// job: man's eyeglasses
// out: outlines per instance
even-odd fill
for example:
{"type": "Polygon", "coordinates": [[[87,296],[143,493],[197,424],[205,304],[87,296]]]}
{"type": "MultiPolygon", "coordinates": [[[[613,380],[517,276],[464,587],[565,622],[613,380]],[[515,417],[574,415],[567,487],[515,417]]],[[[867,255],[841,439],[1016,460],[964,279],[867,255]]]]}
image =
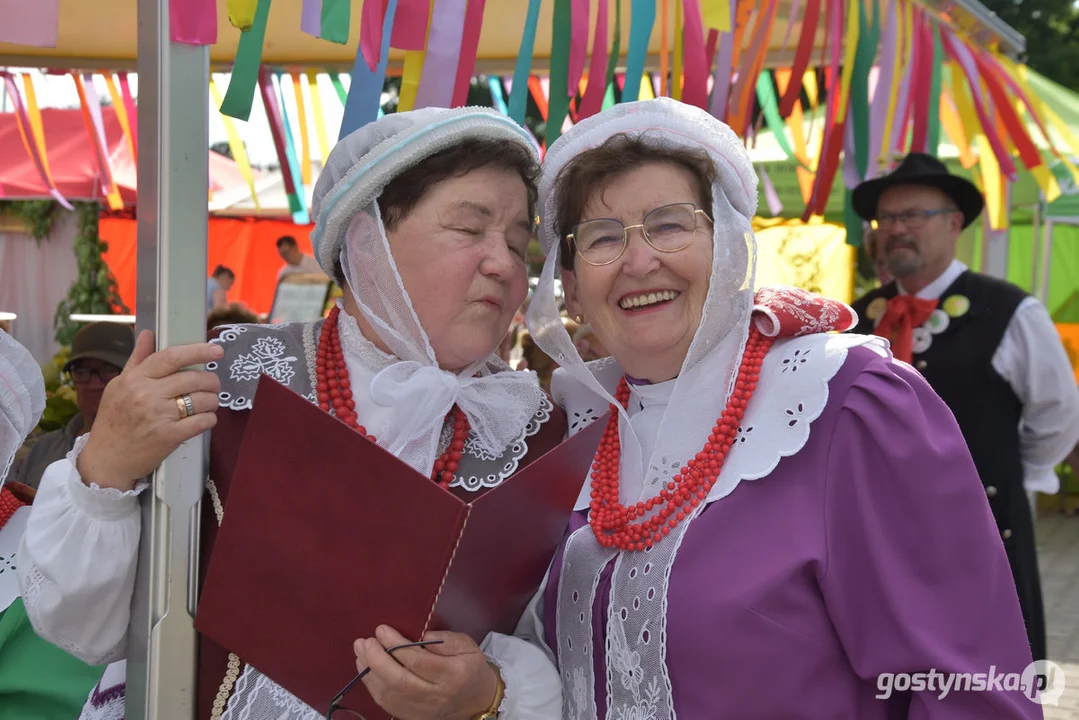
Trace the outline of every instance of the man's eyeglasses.
{"type": "Polygon", "coordinates": [[[931,217],[958,212],[957,208],[941,208],[929,210],[908,210],[897,213],[886,213],[878,214],[876,218],[876,224],[878,228],[886,228],[892,226],[897,222],[901,222],[907,229],[918,229],[924,226],[931,217]]]}
{"type": "Polygon", "coordinates": [[[713,222],[708,214],[691,203],[676,203],[654,209],[645,216],[641,224],[626,226],[620,221],[612,218],[603,218],[588,220],[576,225],[566,239],[569,244],[584,261],[592,265],[604,265],[612,263],[622,255],[628,243],[628,234],[631,229],[640,228],[647,243],[658,251],[672,254],[689,246],[698,228],[698,216],[713,222]]]}
{"type": "Polygon", "coordinates": [[[76,383],[87,383],[96,375],[103,383],[107,383],[121,374],[121,369],[111,365],[103,365],[96,368],[81,366],[74,366],[69,369],[69,374],[76,383]]]}
{"type": "MultiPolygon", "coordinates": [[[[335,713],[341,712],[365,720],[362,714],[346,708],[340,708],[340,704],[348,693],[371,671],[367,668],[355,676],[332,700],[324,720],[334,720],[335,713]]],[[[395,652],[402,649],[412,647],[421,647],[443,643],[443,640],[431,640],[406,643],[391,647],[386,652],[392,657],[395,652]]]]}

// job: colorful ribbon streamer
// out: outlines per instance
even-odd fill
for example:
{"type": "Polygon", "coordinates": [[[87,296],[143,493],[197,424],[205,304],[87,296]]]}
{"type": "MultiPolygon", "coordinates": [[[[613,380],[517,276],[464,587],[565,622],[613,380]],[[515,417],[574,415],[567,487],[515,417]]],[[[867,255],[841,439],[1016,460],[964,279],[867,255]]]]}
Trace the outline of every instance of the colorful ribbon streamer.
{"type": "MultiPolygon", "coordinates": [[[[302,183],[306,186],[311,184],[311,160],[310,143],[308,131],[306,107],[303,98],[302,87],[300,79],[300,73],[294,71],[290,76],[294,93],[294,98],[297,108],[297,112],[300,131],[300,144],[301,148],[300,167],[300,175],[302,183]]],[[[282,93],[282,107],[284,108],[283,96],[284,92],[283,77],[279,74],[278,79],[282,93]]]]}
{"type": "Polygon", "coordinates": [[[468,0],[434,0],[431,26],[421,74],[413,108],[418,109],[429,107],[449,107],[452,102],[458,63],[464,30],[464,24],[468,0]]]}
{"type": "Polygon", "coordinates": [[[320,154],[321,161],[324,168],[330,151],[326,129],[326,125],[320,93],[317,80],[317,71],[308,69],[305,73],[312,108],[314,123],[320,154]]]}
{"type": "Polygon", "coordinates": [[[286,193],[294,222],[298,224],[308,224],[309,220],[306,208],[300,200],[295,183],[294,165],[290,158],[287,135],[282,112],[283,108],[279,106],[272,79],[268,71],[263,70],[259,74],[258,83],[278,158],[286,193]]]}
{"type": "Polygon", "coordinates": [[[545,137],[546,146],[549,147],[560,135],[569,110],[569,90],[567,86],[569,69],[569,59],[571,39],[572,10],[571,5],[572,0],[554,0],[552,38],[552,44],[550,58],[550,91],[548,97],[548,114],[545,137]]]}
{"type": "Polygon", "coordinates": [[[98,168],[100,183],[110,209],[119,211],[124,205],[112,178],[108,155],[107,144],[101,117],[100,103],[92,82],[92,75],[86,74],[87,83],[77,72],[72,72],[71,76],[75,82],[88,135],[95,153],[95,157],[98,168]]]}
{"type": "Polygon", "coordinates": [[[422,51],[427,44],[428,28],[431,13],[431,0],[399,0],[397,11],[397,20],[393,26],[391,46],[400,50],[409,51],[422,51]]]}
{"type": "Polygon", "coordinates": [[[383,24],[383,0],[365,0],[361,12],[360,45],[363,56],[370,71],[374,71],[377,67],[381,55],[383,24]]]}
{"type": "Polygon", "coordinates": [[[509,117],[523,127],[525,123],[525,117],[527,109],[528,85],[538,22],[541,0],[529,0],[529,4],[520,46],[510,89],[510,96],[508,104],[509,117]]]}
{"type": "Polygon", "coordinates": [[[29,75],[24,76],[24,87],[30,112],[24,106],[20,98],[17,86],[12,75],[6,72],[0,72],[8,94],[11,98],[17,125],[22,141],[38,172],[43,184],[53,198],[67,210],[75,209],[60,192],[55,185],[48,162],[44,130],[33,89],[32,81],[29,75]]]}
{"type": "MultiPolygon", "coordinates": [[[[631,101],[639,96],[641,79],[644,73],[645,63],[649,41],[656,18],[656,5],[655,0],[631,0],[631,17],[630,34],[627,52],[625,75],[625,83],[622,96],[624,101],[631,101]]],[[[552,63],[554,53],[552,48],[552,63]]]]}
{"type": "Polygon", "coordinates": [[[128,144],[133,160],[137,166],[137,149],[128,116],[127,109],[121,94],[111,73],[107,71],[102,71],[114,110],[128,144]]]}
{"type": "Polygon", "coordinates": [[[322,0],[321,8],[320,37],[325,40],[339,44],[347,44],[349,35],[351,16],[351,0],[322,0]]]}
{"type": "MultiPolygon", "coordinates": [[[[255,186],[253,174],[244,144],[237,130],[232,117],[221,113],[221,118],[224,124],[232,157],[237,167],[249,189],[256,211],[261,209],[255,186]]],[[[223,101],[221,93],[214,79],[211,74],[209,85],[210,93],[215,107],[220,108],[223,101]]]]}
{"type": "MultiPolygon", "coordinates": [[[[352,72],[352,80],[347,98],[342,98],[344,113],[339,134],[339,140],[356,130],[377,119],[380,111],[380,102],[389,56],[392,31],[399,6],[399,0],[390,0],[382,20],[381,41],[378,64],[373,71],[369,68],[361,52],[358,48],[352,72]]],[[[343,91],[340,80],[335,74],[331,79],[340,97],[343,91]]],[[[316,112],[320,113],[322,109],[316,104],[316,112]]]]}
{"type": "Polygon", "coordinates": [[[467,103],[468,93],[474,73],[484,14],[486,0],[468,0],[468,6],[461,45],[460,55],[457,66],[457,71],[452,100],[452,107],[460,107],[467,103]]]}
{"type": "Polygon", "coordinates": [[[194,45],[214,45],[217,40],[217,12],[215,0],[169,0],[169,20],[170,38],[172,42],[194,45]]]}
{"type": "Polygon", "coordinates": [[[720,32],[731,32],[733,21],[730,0],[703,0],[702,4],[703,20],[705,26],[720,32]]]}
{"type": "MultiPolygon", "coordinates": [[[[718,39],[718,49],[716,53],[712,92],[709,105],[709,111],[711,115],[721,120],[726,116],[729,97],[730,84],[732,79],[734,39],[731,31],[722,31],[718,39]]],[[[729,25],[734,25],[733,7],[729,25]]],[[[813,2],[820,0],[809,0],[813,2]]]]}
{"type": "Polygon", "coordinates": [[[221,113],[246,122],[250,115],[255,88],[259,78],[266,27],[270,6],[270,0],[258,0],[257,8],[250,29],[242,34],[239,41],[231,78],[221,108],[221,113]]]}
{"type": "Polygon", "coordinates": [[[570,94],[569,97],[574,97],[583,74],[587,53],[588,31],[590,15],[590,0],[572,0],[571,7],[571,38],[569,52],[567,84],[567,90],[570,94]]]}
{"type": "Polygon", "coordinates": [[[591,116],[600,111],[606,90],[606,70],[608,63],[607,37],[608,33],[608,0],[598,0],[597,20],[593,38],[591,60],[589,67],[586,88],[583,94],[578,111],[579,118],[583,119],[591,116]]]}
{"type": "Polygon", "coordinates": [[[684,41],[684,65],[685,77],[682,100],[687,104],[706,109],[708,101],[708,76],[710,56],[706,52],[704,30],[700,6],[697,0],[684,0],[684,25],[683,29],[684,41]]]}
{"type": "Polygon", "coordinates": [[[792,81],[781,99],[779,109],[781,116],[789,116],[794,104],[799,98],[802,88],[802,79],[807,71],[814,46],[821,7],[821,0],[807,0],[805,14],[802,23],[802,29],[792,68],[792,81]]]}
{"type": "Polygon", "coordinates": [[[259,0],[227,0],[227,14],[230,24],[243,32],[247,32],[254,26],[259,0]]]}
{"type": "MultiPolygon", "coordinates": [[[[300,28],[303,33],[316,37],[321,37],[321,22],[322,0],[303,0],[301,11],[301,15],[300,28]]],[[[381,7],[381,0],[376,3],[381,7]]]]}
{"type": "Polygon", "coordinates": [[[131,140],[134,145],[133,152],[137,158],[138,142],[138,124],[137,109],[131,92],[127,72],[120,72],[118,76],[121,95],[131,133],[131,140]]]}

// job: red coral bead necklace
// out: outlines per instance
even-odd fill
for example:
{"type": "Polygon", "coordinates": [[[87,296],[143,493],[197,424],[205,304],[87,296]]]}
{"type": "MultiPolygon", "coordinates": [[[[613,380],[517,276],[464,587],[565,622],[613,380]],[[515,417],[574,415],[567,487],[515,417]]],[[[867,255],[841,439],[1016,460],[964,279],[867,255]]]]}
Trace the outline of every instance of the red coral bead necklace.
{"type": "MultiPolygon", "coordinates": [[[[681,468],[658,494],[650,499],[626,506],[620,502],[619,489],[620,448],[618,411],[613,404],[604,434],[597,449],[591,476],[592,484],[589,522],[595,536],[602,546],[623,551],[642,551],[663,539],[705,499],[720,473],[727,455],[736,438],[738,426],[758,382],[761,364],[773,341],[753,327],[745,347],[734,388],[722,415],[717,420],[703,448],[681,468]],[[632,522],[657,508],[659,512],[640,522],[632,522]]],[[[628,384],[624,376],[616,389],[615,399],[626,408],[631,393],[628,384]]]]}
{"type": "MultiPolygon", "coordinates": [[[[341,346],[338,329],[339,307],[334,306],[322,326],[316,359],[316,391],[319,407],[329,414],[332,406],[333,413],[339,419],[372,442],[377,441],[358,420],[347,367],[341,346]]],[[[451,412],[453,416],[453,438],[449,446],[435,462],[431,478],[447,489],[453,480],[469,434],[469,424],[466,414],[455,405],[451,412]]]]}

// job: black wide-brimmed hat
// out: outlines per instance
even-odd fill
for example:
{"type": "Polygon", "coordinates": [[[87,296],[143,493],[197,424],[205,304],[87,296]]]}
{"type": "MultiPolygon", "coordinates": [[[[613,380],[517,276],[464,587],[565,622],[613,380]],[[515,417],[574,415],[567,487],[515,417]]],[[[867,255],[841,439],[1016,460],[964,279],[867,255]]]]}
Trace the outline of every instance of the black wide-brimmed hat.
{"type": "Polygon", "coordinates": [[[941,190],[954,201],[964,217],[963,228],[969,226],[981,213],[984,207],[984,198],[976,186],[961,176],[950,174],[944,164],[936,158],[922,153],[910,153],[891,174],[867,181],[857,186],[852,193],[852,206],[856,213],[865,220],[875,220],[880,195],[888,188],[905,185],[929,186],[941,190]]]}

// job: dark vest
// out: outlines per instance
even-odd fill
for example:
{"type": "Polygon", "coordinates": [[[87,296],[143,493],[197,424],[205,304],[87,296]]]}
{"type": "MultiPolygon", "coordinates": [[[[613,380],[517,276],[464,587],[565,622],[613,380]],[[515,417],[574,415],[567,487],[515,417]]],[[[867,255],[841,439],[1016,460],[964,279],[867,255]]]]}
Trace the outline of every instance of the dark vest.
{"type": "MultiPolygon", "coordinates": [[[[1018,306],[1027,295],[1024,291],[1006,282],[966,270],[941,296],[938,308],[947,318],[947,327],[940,331],[936,320],[942,317],[940,313],[919,331],[929,342],[928,348],[916,346],[911,361],[952,411],[964,436],[984,486],[1000,530],[1007,537],[1011,528],[1029,523],[1029,508],[1023,486],[1023,472],[1019,449],[1019,427],[1022,405],[1009,384],[992,366],[992,359],[1018,306]],[[960,314],[962,298],[969,300],[969,308],[960,314]],[[1027,517],[1015,517],[1016,512],[1027,517]]],[[[870,306],[876,298],[889,299],[898,294],[895,282],[865,295],[854,306],[859,315],[859,322],[854,331],[863,334],[873,334],[875,319],[870,317],[870,306]]]]}

